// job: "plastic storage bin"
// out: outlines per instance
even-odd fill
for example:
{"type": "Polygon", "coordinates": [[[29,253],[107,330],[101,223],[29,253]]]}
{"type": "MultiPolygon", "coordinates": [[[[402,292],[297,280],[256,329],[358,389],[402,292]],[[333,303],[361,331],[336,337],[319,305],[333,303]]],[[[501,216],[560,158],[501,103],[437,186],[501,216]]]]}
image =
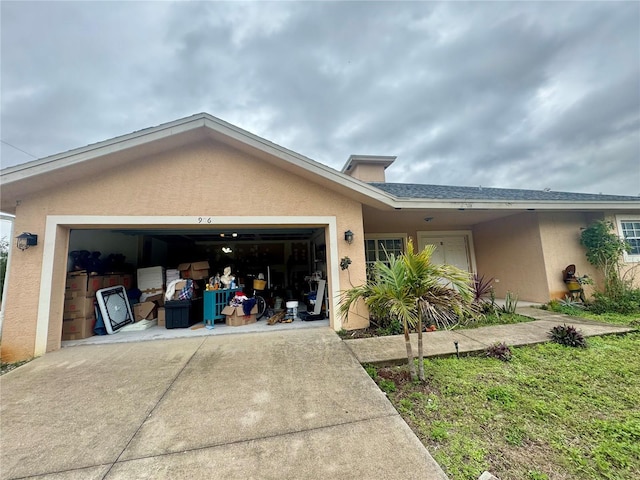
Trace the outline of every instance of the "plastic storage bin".
{"type": "Polygon", "coordinates": [[[178,300],[174,301],[165,301],[165,325],[167,329],[180,328],[188,328],[191,324],[191,300],[178,300]]]}

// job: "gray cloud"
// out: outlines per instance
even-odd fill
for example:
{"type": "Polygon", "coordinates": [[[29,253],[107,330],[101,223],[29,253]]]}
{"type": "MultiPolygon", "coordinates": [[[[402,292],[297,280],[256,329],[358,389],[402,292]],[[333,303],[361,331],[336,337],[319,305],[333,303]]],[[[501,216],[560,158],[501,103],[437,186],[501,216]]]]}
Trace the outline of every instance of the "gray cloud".
{"type": "MultiPolygon", "coordinates": [[[[37,156],[44,156],[204,111],[335,168],[340,168],[351,153],[398,155],[398,160],[387,172],[389,181],[397,181],[634,194],[640,194],[640,4],[633,2],[470,2],[307,2],[193,2],[87,3],[65,2],[2,2],[2,139],[37,156]]],[[[30,160],[28,156],[2,144],[2,167],[30,160]]]]}

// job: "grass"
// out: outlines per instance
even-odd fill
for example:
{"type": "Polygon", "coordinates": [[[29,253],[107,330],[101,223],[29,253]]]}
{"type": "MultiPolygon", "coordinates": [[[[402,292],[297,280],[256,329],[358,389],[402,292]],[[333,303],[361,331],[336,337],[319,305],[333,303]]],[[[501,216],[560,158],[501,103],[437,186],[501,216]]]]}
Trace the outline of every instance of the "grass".
{"type": "Polygon", "coordinates": [[[427,380],[424,384],[410,382],[406,367],[366,367],[369,373],[384,390],[397,409],[452,480],[475,479],[486,469],[503,480],[580,479],[613,479],[620,480],[640,478],[640,332],[623,336],[593,337],[588,340],[589,349],[574,349],[551,343],[512,349],[513,357],[509,363],[482,357],[469,357],[425,360],[427,380]]]}
{"type": "Polygon", "coordinates": [[[607,323],[630,326],[640,326],[640,313],[627,314],[613,313],[609,313],[595,314],[586,309],[563,305],[557,302],[551,302],[545,306],[545,309],[559,313],[567,314],[568,315],[607,323]]]}
{"type": "Polygon", "coordinates": [[[29,362],[31,360],[24,360],[22,361],[10,363],[6,362],[0,362],[0,375],[3,375],[16,368],[20,366],[29,362]]]}

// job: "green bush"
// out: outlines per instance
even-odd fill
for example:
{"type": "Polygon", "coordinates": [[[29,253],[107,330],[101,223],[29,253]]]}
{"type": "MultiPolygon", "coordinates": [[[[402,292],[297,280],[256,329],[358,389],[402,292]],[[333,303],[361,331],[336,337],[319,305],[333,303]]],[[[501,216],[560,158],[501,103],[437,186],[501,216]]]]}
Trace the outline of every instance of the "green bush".
{"type": "Polygon", "coordinates": [[[398,335],[403,334],[403,326],[400,321],[396,319],[392,319],[387,323],[388,324],[379,330],[382,335],[398,335]]]}
{"type": "Polygon", "coordinates": [[[553,327],[549,334],[551,340],[559,344],[572,347],[586,348],[587,346],[586,340],[580,331],[579,331],[573,326],[561,325],[553,327]]]}
{"type": "Polygon", "coordinates": [[[594,300],[589,307],[590,311],[597,314],[608,313],[618,313],[625,314],[640,313],[640,289],[623,289],[615,298],[599,292],[594,294],[594,300]]]}
{"type": "Polygon", "coordinates": [[[488,357],[497,359],[505,362],[510,361],[512,357],[512,353],[509,347],[503,342],[501,343],[496,343],[487,348],[485,352],[488,357]]]}

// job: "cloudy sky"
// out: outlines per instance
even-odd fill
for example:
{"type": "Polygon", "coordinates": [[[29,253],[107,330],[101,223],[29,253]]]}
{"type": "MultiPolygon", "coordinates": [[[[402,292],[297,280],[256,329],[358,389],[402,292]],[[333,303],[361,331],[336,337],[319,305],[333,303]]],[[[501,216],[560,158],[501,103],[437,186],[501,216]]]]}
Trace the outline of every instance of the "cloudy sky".
{"type": "Polygon", "coordinates": [[[397,155],[398,161],[387,171],[387,181],[640,195],[640,2],[635,2],[258,2],[1,2],[1,154],[4,168],[204,111],[338,170],[350,154],[397,155]]]}

